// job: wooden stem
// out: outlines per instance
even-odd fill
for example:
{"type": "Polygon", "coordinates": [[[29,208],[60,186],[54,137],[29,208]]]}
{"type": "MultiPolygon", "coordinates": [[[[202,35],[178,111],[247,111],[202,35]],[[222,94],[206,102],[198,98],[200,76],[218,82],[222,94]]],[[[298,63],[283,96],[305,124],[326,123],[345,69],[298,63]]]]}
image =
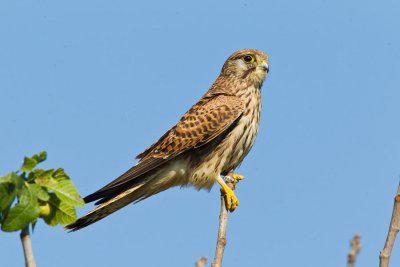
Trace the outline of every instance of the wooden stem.
{"type": "MultiPolygon", "coordinates": [[[[214,259],[212,264],[211,267],[222,267],[222,264],[224,252],[225,247],[227,243],[226,236],[226,231],[228,220],[228,209],[227,211],[226,206],[225,197],[224,195],[221,191],[221,203],[219,221],[219,226],[217,242],[214,259]]],[[[227,182],[227,184],[233,191],[235,188],[235,184],[231,183],[232,182],[227,182]]],[[[232,175],[233,171],[228,174],[228,175],[232,175]]]]}
{"type": "Polygon", "coordinates": [[[400,185],[399,185],[396,196],[395,196],[394,200],[394,204],[391,221],[386,241],[383,249],[380,253],[380,267],[388,267],[391,253],[400,226],[399,224],[400,210],[400,185]]]}
{"type": "Polygon", "coordinates": [[[195,265],[195,267],[206,267],[207,263],[207,258],[203,256],[199,258],[195,265]]]}
{"type": "Polygon", "coordinates": [[[28,267],[36,267],[35,261],[34,259],[32,247],[30,234],[29,231],[29,225],[22,229],[22,230],[20,234],[20,238],[22,243],[24,253],[25,261],[25,266],[28,267]]]}
{"type": "Polygon", "coordinates": [[[214,260],[211,266],[214,267],[222,267],[222,263],[224,251],[227,242],[226,239],[226,230],[228,219],[228,212],[226,208],[225,198],[221,193],[221,204],[219,220],[219,226],[217,242],[215,253],[214,260]]]}
{"type": "Polygon", "coordinates": [[[361,249],[361,236],[360,234],[356,234],[353,238],[350,243],[351,248],[349,253],[348,255],[347,266],[350,267],[354,267],[358,255],[361,249]]]}

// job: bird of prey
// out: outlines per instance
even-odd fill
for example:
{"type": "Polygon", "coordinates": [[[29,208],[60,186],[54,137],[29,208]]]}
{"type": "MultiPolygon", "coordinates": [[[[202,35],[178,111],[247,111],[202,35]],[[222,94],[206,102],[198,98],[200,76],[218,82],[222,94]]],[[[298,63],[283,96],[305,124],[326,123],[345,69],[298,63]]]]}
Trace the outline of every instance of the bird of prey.
{"type": "MultiPolygon", "coordinates": [[[[232,172],[242,161],[253,146],[259,128],[261,105],[261,88],[264,80],[269,70],[268,63],[268,56],[261,51],[253,49],[243,49],[232,54],[225,62],[219,76],[202,98],[185,113],[178,123],[165,133],[160,139],[137,156],[139,162],[116,179],[95,192],[83,198],[86,203],[96,201],[97,207],[73,223],[65,227],[73,232],[100,220],[130,203],[135,203],[174,186],[184,186],[190,184],[199,189],[203,188],[210,189],[216,181],[220,185],[226,201],[226,208],[231,212],[235,209],[239,202],[233,191],[226,183],[223,177],[232,172]]],[[[241,179],[238,174],[232,179],[241,179]]]]}

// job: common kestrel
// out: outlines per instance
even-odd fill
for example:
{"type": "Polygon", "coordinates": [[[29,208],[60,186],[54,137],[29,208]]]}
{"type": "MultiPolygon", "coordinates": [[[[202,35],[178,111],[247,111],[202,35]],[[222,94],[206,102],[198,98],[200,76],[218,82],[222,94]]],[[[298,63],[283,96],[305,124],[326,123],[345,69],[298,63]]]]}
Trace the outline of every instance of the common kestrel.
{"type": "Polygon", "coordinates": [[[176,125],[169,130],[156,142],[136,157],[140,161],[133,167],[116,179],[95,192],[84,198],[86,203],[96,201],[97,207],[65,228],[75,231],[87,226],[105,217],[130,203],[142,200],[174,186],[182,186],[190,184],[198,189],[205,188],[210,189],[216,180],[224,193],[228,210],[233,211],[239,203],[234,193],[226,183],[223,178],[237,167],[248,153],[253,145],[259,128],[261,105],[261,87],[268,72],[268,56],[259,50],[251,49],[243,49],[232,54],[225,62],[219,76],[211,87],[205,94],[180,120],[176,125]]]}

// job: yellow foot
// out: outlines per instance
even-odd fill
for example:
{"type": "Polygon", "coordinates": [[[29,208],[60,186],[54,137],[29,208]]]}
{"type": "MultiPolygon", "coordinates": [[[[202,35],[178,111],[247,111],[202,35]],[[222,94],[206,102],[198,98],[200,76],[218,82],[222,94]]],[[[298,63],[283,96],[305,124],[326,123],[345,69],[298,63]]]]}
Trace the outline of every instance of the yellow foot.
{"type": "Polygon", "coordinates": [[[226,208],[231,212],[233,212],[239,204],[239,201],[232,189],[228,188],[224,190],[225,189],[221,188],[221,192],[224,196],[226,203],[226,208]]]}
{"type": "Polygon", "coordinates": [[[233,174],[225,176],[223,176],[224,181],[227,183],[233,183],[234,185],[238,183],[239,181],[244,179],[244,176],[243,176],[239,174],[233,173],[233,174]]]}
{"type": "Polygon", "coordinates": [[[235,184],[239,182],[239,181],[244,179],[244,176],[239,174],[233,173],[231,177],[233,179],[233,183],[235,183],[235,184]]]}
{"type": "Polygon", "coordinates": [[[224,196],[226,204],[226,208],[231,212],[233,212],[239,204],[239,201],[234,192],[225,182],[221,177],[218,177],[217,180],[221,187],[221,194],[224,196]]]}

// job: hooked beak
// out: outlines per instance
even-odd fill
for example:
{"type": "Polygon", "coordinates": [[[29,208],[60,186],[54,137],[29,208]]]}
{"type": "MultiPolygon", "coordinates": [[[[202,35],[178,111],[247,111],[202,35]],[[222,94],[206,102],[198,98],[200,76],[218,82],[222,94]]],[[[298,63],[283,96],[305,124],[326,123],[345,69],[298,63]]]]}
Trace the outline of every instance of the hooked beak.
{"type": "Polygon", "coordinates": [[[259,67],[268,73],[269,72],[269,68],[268,63],[264,60],[257,66],[259,67]]]}

